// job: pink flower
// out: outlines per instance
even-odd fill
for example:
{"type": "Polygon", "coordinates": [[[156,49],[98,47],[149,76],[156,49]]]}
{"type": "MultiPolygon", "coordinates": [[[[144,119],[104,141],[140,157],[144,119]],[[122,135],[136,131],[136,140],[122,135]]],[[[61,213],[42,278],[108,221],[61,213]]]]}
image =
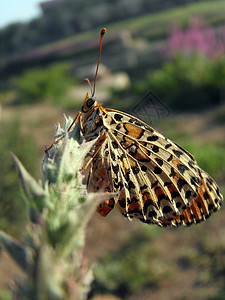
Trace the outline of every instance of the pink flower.
{"type": "Polygon", "coordinates": [[[216,59],[221,55],[225,54],[225,26],[219,34],[215,28],[208,26],[204,26],[203,20],[199,17],[194,17],[190,22],[191,25],[186,30],[182,30],[182,29],[176,26],[170,35],[168,40],[169,48],[170,52],[172,56],[176,55],[178,53],[183,53],[184,55],[188,55],[196,52],[201,53],[205,55],[211,59],[216,59]]]}

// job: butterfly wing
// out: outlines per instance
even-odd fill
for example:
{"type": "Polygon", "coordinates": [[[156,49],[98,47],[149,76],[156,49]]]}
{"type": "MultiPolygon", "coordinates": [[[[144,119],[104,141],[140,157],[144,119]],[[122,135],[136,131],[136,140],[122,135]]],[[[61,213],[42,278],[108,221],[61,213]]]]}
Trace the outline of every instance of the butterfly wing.
{"type": "Polygon", "coordinates": [[[223,197],[222,196],[217,185],[213,179],[203,170],[199,168],[198,170],[201,180],[201,184],[197,196],[191,201],[191,205],[185,209],[182,213],[171,220],[167,219],[162,220],[162,222],[165,226],[169,225],[173,225],[178,226],[183,224],[190,225],[193,223],[199,223],[209,218],[213,212],[216,212],[221,206],[223,197]]]}
{"type": "MultiPolygon", "coordinates": [[[[94,176],[100,180],[99,170],[104,171],[104,181],[107,186],[106,189],[111,192],[118,192],[118,196],[110,200],[110,206],[115,201],[124,216],[130,219],[137,218],[146,223],[153,223],[161,226],[172,225],[176,226],[197,223],[204,220],[220,207],[222,201],[222,197],[216,184],[207,173],[200,169],[192,156],[186,151],[171,141],[166,138],[149,126],[137,119],[127,114],[108,109],[104,109],[106,118],[103,119],[103,123],[107,131],[107,139],[97,155],[94,165],[99,167],[94,172],[94,176]]],[[[96,186],[100,185],[94,180],[96,186]]]]}

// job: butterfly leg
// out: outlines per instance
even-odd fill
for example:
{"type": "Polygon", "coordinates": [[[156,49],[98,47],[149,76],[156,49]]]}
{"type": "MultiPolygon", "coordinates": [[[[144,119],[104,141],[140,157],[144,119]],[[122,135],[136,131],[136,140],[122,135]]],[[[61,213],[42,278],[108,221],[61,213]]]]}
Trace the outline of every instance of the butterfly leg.
{"type": "Polygon", "coordinates": [[[95,144],[97,144],[97,146],[94,151],[91,155],[91,156],[82,168],[82,170],[86,170],[86,169],[93,160],[95,156],[96,156],[100,149],[101,149],[102,145],[106,139],[107,137],[108,136],[104,135],[99,137],[98,138],[95,144]]]}
{"type": "MultiPolygon", "coordinates": [[[[67,134],[68,133],[77,120],[78,118],[78,123],[80,127],[80,122],[81,112],[78,112],[78,113],[74,119],[73,120],[71,124],[67,130],[67,134]]],[[[46,150],[45,148],[45,153],[49,151],[51,148],[65,137],[65,134],[51,144],[46,150]]]]}
{"type": "Polygon", "coordinates": [[[89,171],[88,174],[87,182],[86,185],[88,189],[88,185],[89,186],[92,173],[92,166],[91,166],[89,171]]]}
{"type": "Polygon", "coordinates": [[[71,124],[67,130],[68,133],[72,127],[76,122],[78,120],[79,127],[81,128],[80,125],[81,112],[78,112],[78,113],[74,119],[73,120],[71,124]]]}

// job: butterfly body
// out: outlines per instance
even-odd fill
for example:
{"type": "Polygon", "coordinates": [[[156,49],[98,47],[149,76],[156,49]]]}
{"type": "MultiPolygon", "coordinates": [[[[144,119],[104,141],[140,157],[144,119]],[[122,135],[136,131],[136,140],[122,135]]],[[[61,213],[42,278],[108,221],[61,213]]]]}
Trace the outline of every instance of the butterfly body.
{"type": "Polygon", "coordinates": [[[119,111],[102,107],[95,99],[89,98],[87,93],[78,121],[85,140],[88,141],[98,138],[92,150],[93,157],[90,161],[92,182],[95,190],[117,193],[114,197],[100,204],[97,210],[102,216],[106,216],[116,204],[123,215],[129,219],[137,218],[143,222],[163,226],[171,225],[176,226],[198,223],[206,219],[221,206],[222,196],[216,183],[209,175],[198,166],[192,155],[137,118],[119,111]]]}

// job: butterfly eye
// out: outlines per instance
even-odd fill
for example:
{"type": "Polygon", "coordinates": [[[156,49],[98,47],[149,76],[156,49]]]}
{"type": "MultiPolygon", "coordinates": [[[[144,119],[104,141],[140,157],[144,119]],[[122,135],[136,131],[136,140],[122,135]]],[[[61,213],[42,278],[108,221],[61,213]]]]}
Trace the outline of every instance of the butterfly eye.
{"type": "Polygon", "coordinates": [[[87,108],[90,108],[95,102],[96,101],[92,98],[89,98],[86,103],[87,108]]]}

